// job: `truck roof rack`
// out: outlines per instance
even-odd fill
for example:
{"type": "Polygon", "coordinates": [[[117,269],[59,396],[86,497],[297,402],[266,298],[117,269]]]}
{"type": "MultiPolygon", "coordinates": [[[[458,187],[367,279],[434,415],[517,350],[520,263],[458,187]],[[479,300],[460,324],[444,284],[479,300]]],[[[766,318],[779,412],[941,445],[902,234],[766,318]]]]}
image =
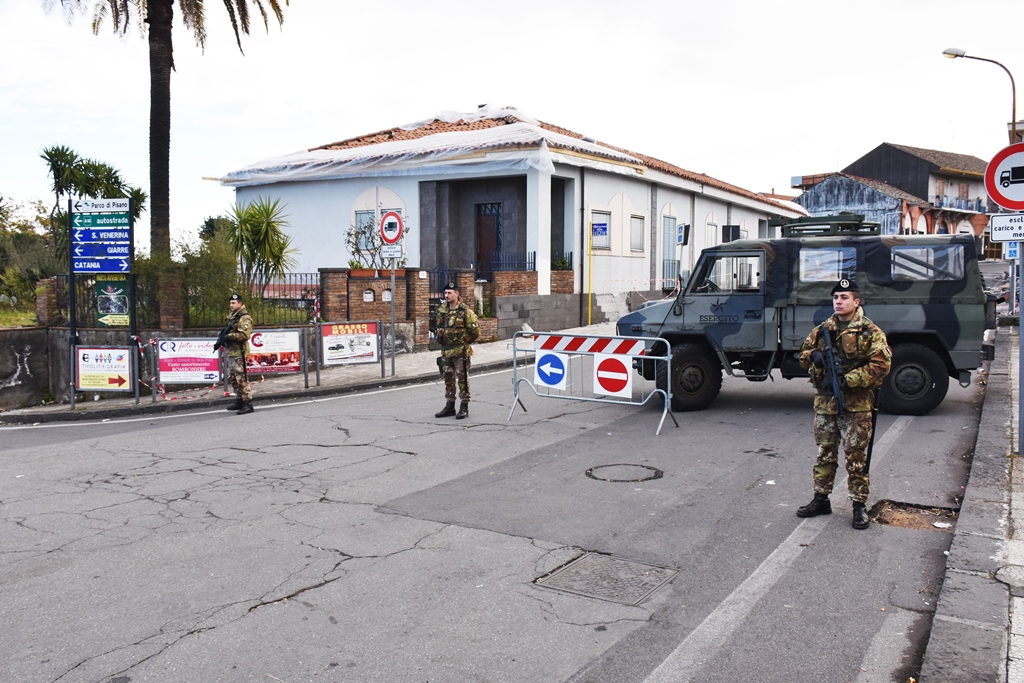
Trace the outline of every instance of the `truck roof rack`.
{"type": "Polygon", "coordinates": [[[847,212],[842,212],[838,215],[822,216],[811,216],[788,220],[773,220],[768,224],[782,227],[784,237],[831,236],[853,236],[880,235],[880,223],[876,222],[864,221],[864,215],[847,212]]]}

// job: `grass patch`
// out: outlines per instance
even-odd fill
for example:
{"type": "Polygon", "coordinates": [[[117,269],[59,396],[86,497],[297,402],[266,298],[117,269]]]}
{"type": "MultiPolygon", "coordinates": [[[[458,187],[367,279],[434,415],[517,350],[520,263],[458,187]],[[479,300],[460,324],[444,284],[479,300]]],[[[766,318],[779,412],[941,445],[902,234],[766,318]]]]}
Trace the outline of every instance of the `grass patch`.
{"type": "Polygon", "coordinates": [[[23,327],[33,327],[37,325],[36,314],[33,312],[21,311],[9,309],[0,309],[0,328],[23,327]]]}

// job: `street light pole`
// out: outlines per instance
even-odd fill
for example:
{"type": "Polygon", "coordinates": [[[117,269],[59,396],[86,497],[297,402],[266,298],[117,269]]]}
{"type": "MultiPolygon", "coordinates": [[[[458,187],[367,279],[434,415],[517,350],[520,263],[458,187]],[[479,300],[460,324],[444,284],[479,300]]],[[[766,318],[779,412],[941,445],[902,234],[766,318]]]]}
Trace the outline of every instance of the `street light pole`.
{"type": "Polygon", "coordinates": [[[1012,74],[1007,67],[995,60],[967,55],[964,50],[956,48],[948,48],[943,51],[943,55],[950,59],[961,58],[970,59],[987,62],[997,65],[1005,71],[1009,77],[1011,82],[1012,104],[1011,133],[1011,144],[1017,144],[1017,127],[1015,82],[1012,74]]]}

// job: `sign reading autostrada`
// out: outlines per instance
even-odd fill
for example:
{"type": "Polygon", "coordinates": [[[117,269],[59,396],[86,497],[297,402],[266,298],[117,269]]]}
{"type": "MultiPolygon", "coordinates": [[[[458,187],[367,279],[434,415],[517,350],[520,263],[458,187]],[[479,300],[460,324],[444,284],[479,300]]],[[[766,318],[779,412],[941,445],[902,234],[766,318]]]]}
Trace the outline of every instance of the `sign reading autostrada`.
{"type": "Polygon", "coordinates": [[[131,200],[126,198],[104,198],[69,200],[69,257],[72,274],[118,273],[122,274],[131,273],[133,245],[133,222],[131,218],[131,200]]]}

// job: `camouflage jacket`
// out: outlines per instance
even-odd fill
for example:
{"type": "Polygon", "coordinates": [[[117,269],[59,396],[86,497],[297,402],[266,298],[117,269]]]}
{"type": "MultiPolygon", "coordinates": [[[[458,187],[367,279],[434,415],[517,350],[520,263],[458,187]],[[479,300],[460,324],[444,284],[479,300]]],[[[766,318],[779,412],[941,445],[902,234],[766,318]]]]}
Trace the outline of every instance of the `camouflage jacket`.
{"type": "Polygon", "coordinates": [[[461,300],[456,306],[450,309],[447,302],[440,305],[435,318],[438,341],[441,345],[443,358],[451,358],[462,356],[469,357],[473,354],[471,344],[476,341],[479,336],[479,329],[477,315],[461,300]]]}
{"type": "Polygon", "coordinates": [[[227,317],[227,323],[232,329],[227,338],[226,350],[228,357],[239,357],[246,358],[249,354],[249,342],[253,329],[253,322],[245,307],[241,307],[227,317]]]}
{"type": "Polygon", "coordinates": [[[799,361],[802,367],[809,369],[810,381],[817,388],[814,404],[816,414],[836,414],[835,401],[824,372],[815,367],[810,359],[815,347],[824,353],[825,347],[821,332],[826,329],[835,341],[833,345],[843,370],[846,386],[843,391],[848,412],[864,412],[872,410],[874,399],[874,389],[882,384],[891,367],[891,352],[884,332],[863,314],[863,308],[859,307],[845,330],[839,331],[838,318],[834,315],[812,330],[803,344],[799,356],[799,361]]]}

